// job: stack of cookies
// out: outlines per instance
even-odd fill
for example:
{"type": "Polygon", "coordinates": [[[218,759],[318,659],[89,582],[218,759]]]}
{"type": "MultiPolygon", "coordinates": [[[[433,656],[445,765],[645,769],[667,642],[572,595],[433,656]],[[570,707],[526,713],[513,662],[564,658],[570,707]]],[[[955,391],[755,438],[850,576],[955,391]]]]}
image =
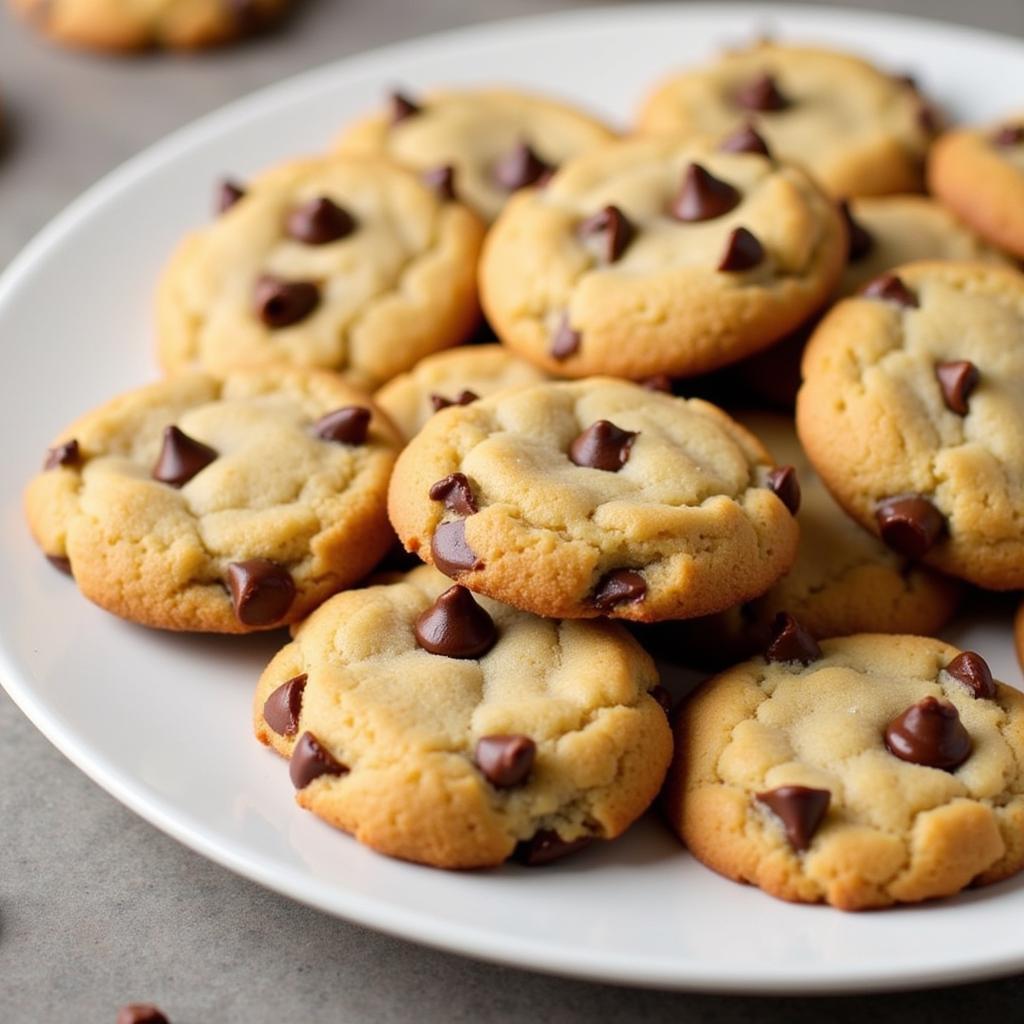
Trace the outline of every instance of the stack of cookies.
{"type": "Polygon", "coordinates": [[[41,548],[103,609],[155,628],[240,633],[291,626],[292,635],[257,682],[255,736],[286,759],[299,804],[382,853],[448,869],[547,863],[623,833],[660,795],[668,823],[707,866],[785,898],[855,909],[928,899],[1008,877],[1024,866],[1024,696],[994,680],[983,657],[935,639],[969,589],[1024,590],[1024,278],[1024,120],[940,133],[940,115],[912,83],[842,54],[763,42],[667,79],[648,99],[628,137],[555,99],[495,88],[392,95],[385,108],[348,127],[330,152],[219,186],[216,219],[181,242],[158,285],[158,356],[166,379],[111,401],[59,434],[26,494],[29,523],[41,548]],[[651,655],[721,672],[675,709],[651,655]]]}

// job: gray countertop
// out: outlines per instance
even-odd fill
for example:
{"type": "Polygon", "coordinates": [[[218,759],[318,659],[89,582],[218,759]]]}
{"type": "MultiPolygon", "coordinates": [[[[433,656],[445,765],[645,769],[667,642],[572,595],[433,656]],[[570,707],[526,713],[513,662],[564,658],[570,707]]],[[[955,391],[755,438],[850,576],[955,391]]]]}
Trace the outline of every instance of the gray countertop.
{"type": "MultiPolygon", "coordinates": [[[[495,967],[407,944],[321,914],[257,887],[196,855],[130,813],[65,761],[0,692],[0,1022],[24,1024],[53,1020],[111,1024],[120,1003],[154,1000],[179,1024],[298,1022],[610,1021],[837,1021],[916,1022],[970,1019],[1020,1021],[1024,1016],[1024,977],[941,991],[813,1000],[681,995],[602,986],[495,967]]],[[[162,135],[235,97],[307,67],[388,42],[466,23],[572,6],[540,0],[362,0],[310,0],[284,31],[244,46],[200,57],[107,59],[50,49],[0,10],[0,92],[9,115],[9,140],[0,163],[0,268],[51,217],[93,180],[162,135]]],[[[1024,4],[1019,0],[889,0],[884,10],[945,18],[1024,37],[1024,4]]]]}

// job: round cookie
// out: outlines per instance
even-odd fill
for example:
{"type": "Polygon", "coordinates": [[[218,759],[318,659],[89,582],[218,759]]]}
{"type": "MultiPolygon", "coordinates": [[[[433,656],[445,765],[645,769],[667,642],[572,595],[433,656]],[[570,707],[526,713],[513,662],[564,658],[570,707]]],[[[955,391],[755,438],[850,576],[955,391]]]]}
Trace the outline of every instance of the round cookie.
{"type": "Polygon", "coordinates": [[[432,352],[461,342],[477,323],[476,268],[484,226],[467,208],[443,198],[408,171],[380,159],[335,157],[296,161],[267,172],[244,188],[221,197],[224,210],[214,223],[188,236],[163,274],[158,293],[159,358],[167,372],[196,367],[215,374],[275,360],[342,371],[361,387],[375,387],[432,352]]]}
{"type": "Polygon", "coordinates": [[[226,43],[269,27],[292,5],[290,0],[137,0],[9,0],[10,5],[55,42],[87,48],[120,51],[137,50],[153,46],[190,49],[226,43]]]}
{"type": "Polygon", "coordinates": [[[331,373],[279,367],[237,372],[222,380],[190,373],[122,395],[67,427],[47,454],[45,470],[28,484],[25,507],[32,532],[44,553],[70,571],[83,594],[104,609],[136,622],[165,629],[241,633],[297,621],[337,590],[361,579],[386,551],[393,538],[386,519],[386,489],[400,441],[394,428],[365,396],[331,373]]]}
{"type": "Polygon", "coordinates": [[[861,635],[816,643],[791,621],[767,653],[714,677],[684,706],[676,725],[676,758],[669,775],[665,807],[673,827],[698,860],[731,879],[749,882],[780,898],[857,910],[948,896],[970,885],[994,883],[1017,873],[1024,864],[1024,695],[992,679],[984,660],[937,640],[910,636],[861,635]]]}
{"type": "Polygon", "coordinates": [[[860,296],[842,301],[826,316],[811,339],[803,361],[804,382],[797,399],[797,422],[801,442],[825,484],[849,514],[895,549],[947,573],[991,589],[1024,588],[1024,524],[1019,513],[1024,496],[1024,275],[1010,269],[982,263],[920,262],[902,267],[870,284],[860,296]]]}
{"type": "Polygon", "coordinates": [[[406,438],[412,438],[436,412],[453,404],[464,404],[508,388],[537,383],[546,379],[546,374],[496,343],[461,347],[436,354],[421,361],[411,370],[394,378],[374,394],[375,401],[391,418],[406,438]]]}
{"type": "Polygon", "coordinates": [[[520,188],[542,183],[552,170],[571,158],[616,138],[608,126],[573,106],[519,90],[493,89],[436,90],[421,97],[393,93],[386,109],[349,126],[337,144],[341,152],[387,156],[443,184],[488,222],[496,218],[510,194],[520,188]]]}
{"type": "Polygon", "coordinates": [[[885,74],[861,59],[837,52],[765,42],[724,54],[711,63],[670,77],[648,98],[638,117],[639,131],[658,134],[726,136],[751,123],[775,156],[805,165],[833,196],[842,197],[921,191],[924,158],[934,131],[935,116],[910,81],[885,74]]]}
{"type": "Polygon", "coordinates": [[[259,682],[253,706],[256,737],[288,758],[299,804],[384,854],[447,869],[495,866],[514,854],[529,864],[543,864],[596,839],[611,839],[623,832],[646,808],[658,792],[671,756],[671,735],[653,662],[621,628],[609,623],[546,621],[486,599],[480,599],[425,565],[394,582],[337,595],[297,628],[294,640],[272,660],[259,682]]]}
{"type": "Polygon", "coordinates": [[[800,168],[778,163],[757,152],[723,152],[716,142],[659,138],[618,142],[568,162],[543,189],[515,195],[487,237],[481,267],[482,300],[489,320],[504,344],[550,372],[571,377],[606,374],[637,379],[656,374],[692,376],[735,361],[774,342],[801,323],[824,302],[836,284],[846,260],[846,230],[833,204],[800,168]]]}
{"type": "Polygon", "coordinates": [[[932,192],[982,237],[1024,260],[1024,112],[995,125],[954,130],[940,137],[933,148],[928,161],[928,184],[932,192]]]}
{"type": "Polygon", "coordinates": [[[720,611],[762,593],[792,565],[799,533],[769,456],[757,440],[717,408],[700,400],[680,399],[624,381],[596,378],[580,382],[552,382],[522,388],[438,412],[409,444],[398,460],[389,490],[389,516],[404,546],[467,587],[536,614],[561,618],[611,617],[643,621],[689,617],[720,611]]]}

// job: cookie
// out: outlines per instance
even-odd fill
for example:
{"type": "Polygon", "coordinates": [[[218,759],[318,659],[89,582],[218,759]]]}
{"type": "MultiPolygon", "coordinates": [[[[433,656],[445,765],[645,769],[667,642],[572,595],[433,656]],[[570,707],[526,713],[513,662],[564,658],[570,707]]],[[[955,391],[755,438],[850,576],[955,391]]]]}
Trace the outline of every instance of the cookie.
{"type": "Polygon", "coordinates": [[[373,388],[415,364],[423,356],[463,341],[477,323],[476,268],[484,226],[467,208],[443,198],[408,171],[382,160],[366,158],[324,158],[296,161],[270,171],[243,187],[229,184],[222,193],[218,220],[186,238],[164,273],[158,293],[159,358],[168,373],[191,367],[222,375],[235,368],[276,361],[341,371],[359,386],[373,388]]]}
{"type": "Polygon", "coordinates": [[[1023,669],[1024,667],[1024,601],[1018,607],[1014,619],[1014,642],[1018,660],[1023,669]]]}
{"type": "Polygon", "coordinates": [[[725,152],[714,142],[657,138],[618,142],[570,161],[542,189],[514,196],[487,237],[481,267],[482,298],[487,316],[503,343],[550,373],[573,377],[606,374],[637,379],[656,374],[691,376],[728,364],[771,344],[804,321],[831,294],[846,261],[846,230],[835,208],[804,171],[753,152],[725,152]]]}
{"type": "Polygon", "coordinates": [[[291,0],[128,0],[9,0],[11,6],[39,28],[47,37],[58,43],[94,49],[125,51],[156,47],[191,49],[226,43],[269,27],[291,7],[291,0]]]}
{"type": "Polygon", "coordinates": [[[46,555],[66,566],[85,596],[107,610],[138,623],[166,629],[242,633],[297,621],[337,590],[361,579],[387,550],[392,538],[386,518],[386,487],[400,441],[394,428],[365,396],[331,373],[280,367],[235,372],[222,381],[202,374],[185,374],[120,396],[68,427],[47,454],[45,468],[27,487],[26,508],[31,531],[46,555]]]}
{"type": "Polygon", "coordinates": [[[493,601],[480,598],[424,565],[396,582],[344,593],[326,603],[295,631],[295,638],[271,662],[260,680],[253,705],[256,737],[288,758],[299,804],[371,847],[390,856],[446,868],[496,866],[514,854],[529,864],[545,863],[597,839],[611,839],[623,832],[646,808],[658,792],[671,756],[671,736],[653,663],[621,628],[609,623],[542,620],[493,601]]]}
{"type": "Polygon", "coordinates": [[[400,455],[389,489],[389,516],[404,546],[471,589],[533,613],[560,618],[610,617],[646,621],[697,616],[721,610],[762,593],[790,567],[795,556],[798,532],[779,473],[758,441],[716,407],[700,400],[680,399],[624,381],[596,378],[578,382],[550,382],[518,389],[438,412],[400,455]]]}
{"type": "Polygon", "coordinates": [[[508,388],[538,383],[546,379],[546,374],[496,343],[460,347],[423,359],[412,370],[393,379],[374,394],[375,401],[391,418],[406,438],[412,438],[436,412],[453,404],[463,405],[508,388]]]}
{"type": "Polygon", "coordinates": [[[1024,112],[994,125],[954,130],[940,137],[930,155],[928,165],[928,184],[932,192],[984,239],[1024,260],[1024,112]]]}
{"type": "Polygon", "coordinates": [[[823,481],[846,511],[897,551],[980,586],[996,589],[1024,588],[1024,522],[1018,514],[1024,500],[1024,408],[1019,397],[1024,387],[1024,275],[1010,269],[982,263],[918,262],[876,279],[857,297],[844,300],[829,313],[812,336],[803,361],[804,382],[798,397],[797,418],[800,440],[823,481]]]}
{"type": "Polygon", "coordinates": [[[607,125],[573,106],[537,95],[509,89],[466,89],[437,91],[424,95],[392,94],[386,108],[348,127],[337,145],[341,152],[387,156],[423,174],[427,179],[465,202],[489,223],[499,214],[510,194],[519,189],[542,184],[554,169],[569,159],[612,140],[616,136],[607,125]]]}
{"type": "Polygon", "coordinates": [[[948,896],[968,886],[994,883],[1017,873],[1024,864],[1024,695],[994,680],[981,656],[930,638],[865,634],[817,643],[790,620],[764,656],[741,664],[710,680],[683,708],[676,726],[677,755],[669,775],[666,806],[671,824],[696,858],[726,877],[751,883],[782,899],[857,910],[948,896]]]}
{"type": "Polygon", "coordinates": [[[831,194],[838,198],[920,191],[925,154],[935,129],[936,115],[909,80],[887,75],[865,61],[844,53],[763,42],[721,55],[711,63],[670,77],[648,98],[638,117],[638,129],[644,133],[729,137],[751,125],[773,155],[805,165],[831,194]]]}

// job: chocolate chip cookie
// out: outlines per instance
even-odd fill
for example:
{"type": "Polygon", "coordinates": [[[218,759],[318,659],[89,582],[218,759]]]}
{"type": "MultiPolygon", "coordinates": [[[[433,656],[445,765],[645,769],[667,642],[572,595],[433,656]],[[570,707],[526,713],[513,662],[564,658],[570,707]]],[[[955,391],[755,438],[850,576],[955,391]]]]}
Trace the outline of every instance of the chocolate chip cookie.
{"type": "Polygon", "coordinates": [[[762,42],[751,47],[723,54],[710,64],[677,74],[663,83],[647,100],[638,118],[638,129],[647,133],[728,137],[751,129],[771,153],[806,166],[832,195],[842,197],[921,191],[924,157],[936,126],[936,114],[910,80],[885,74],[864,60],[839,52],[762,42]]]}
{"type": "Polygon", "coordinates": [[[340,152],[385,155],[417,171],[444,194],[457,196],[488,222],[496,217],[511,194],[524,187],[542,186],[551,173],[568,159],[612,140],[615,136],[609,127],[586,113],[563,102],[525,92],[506,89],[467,89],[430,92],[426,94],[393,93],[384,109],[350,126],[339,141],[340,152]]]}
{"type": "Polygon", "coordinates": [[[798,397],[797,418],[801,443],[827,486],[846,511],[899,553],[993,590],[1024,587],[1024,524],[1019,513],[1024,499],[1024,409],[1019,398],[1024,386],[1024,274],[983,263],[921,262],[907,265],[872,281],[859,296],[842,301],[827,315],[811,339],[803,361],[804,382],[798,397]]]}
{"type": "Polygon", "coordinates": [[[846,259],[846,229],[834,206],[804,171],[749,149],[725,150],[719,143],[658,138],[617,142],[567,163],[542,190],[514,196],[488,236],[481,266],[482,299],[490,322],[505,344],[547,371],[572,378],[604,373],[636,379],[658,374],[690,376],[728,364],[771,344],[801,323],[824,302],[836,284],[846,259]]]}
{"type": "Polygon", "coordinates": [[[704,401],[680,399],[624,381],[595,378],[579,382],[551,382],[518,389],[438,412],[404,450],[396,466],[389,490],[389,516],[405,547],[471,589],[537,614],[561,618],[605,616],[642,621],[690,617],[719,611],[763,593],[793,564],[798,532],[785,481],[759,442],[720,410],[704,401]]]}
{"type": "Polygon", "coordinates": [[[25,499],[29,524],[44,554],[65,564],[84,595],[107,610],[138,623],[166,629],[242,633],[297,621],[337,590],[361,579],[392,543],[386,516],[386,487],[400,441],[394,428],[365,396],[331,373],[279,367],[237,372],[222,380],[199,374],[185,374],[120,396],[68,427],[47,453],[43,472],[30,482],[25,499]]]}
{"type": "Polygon", "coordinates": [[[341,594],[321,607],[295,631],[295,638],[273,660],[260,679],[253,706],[256,737],[287,757],[299,804],[384,854],[440,867],[469,868],[497,865],[513,855],[528,864],[544,864],[594,841],[618,836],[643,812],[658,792],[671,756],[671,736],[653,663],[626,633],[611,623],[546,621],[472,594],[425,565],[396,582],[341,594]]]}
{"type": "Polygon", "coordinates": [[[948,896],[968,886],[994,883],[1017,873],[1024,864],[1024,695],[994,680],[983,658],[930,638],[866,635],[816,642],[793,619],[782,622],[765,654],[712,678],[684,707],[676,723],[676,758],[669,776],[666,805],[671,824],[696,857],[728,878],[749,882],[778,897],[797,902],[824,902],[849,911],[948,896]]]}
{"type": "Polygon", "coordinates": [[[410,172],[381,159],[336,157],[298,161],[281,166],[244,185],[230,184],[221,192],[219,219],[185,239],[163,276],[158,295],[159,358],[167,372],[196,367],[215,374],[274,360],[341,371],[361,387],[375,387],[433,352],[461,342],[477,323],[476,268],[484,226],[468,208],[441,196],[410,172]]]}

